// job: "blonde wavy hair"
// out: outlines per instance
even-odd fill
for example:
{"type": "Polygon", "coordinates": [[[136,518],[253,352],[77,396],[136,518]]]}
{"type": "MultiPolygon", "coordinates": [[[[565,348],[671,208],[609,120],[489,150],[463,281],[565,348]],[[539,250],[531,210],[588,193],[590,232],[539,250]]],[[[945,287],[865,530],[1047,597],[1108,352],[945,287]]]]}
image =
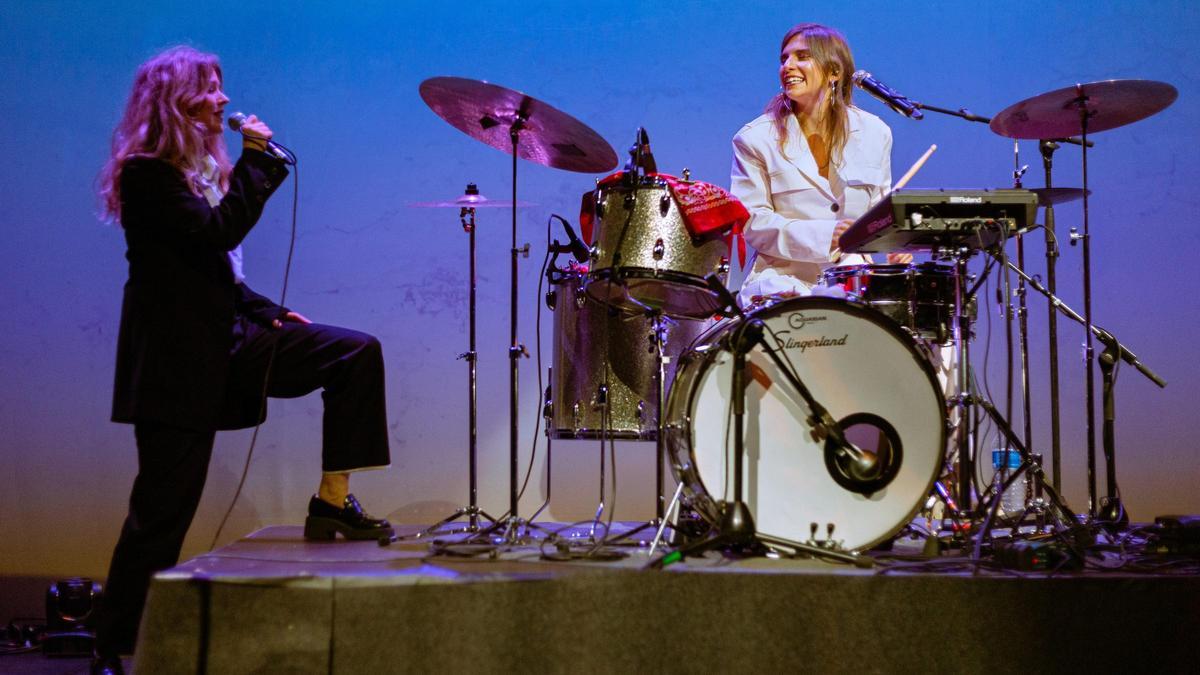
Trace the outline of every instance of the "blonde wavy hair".
{"type": "MultiPolygon", "coordinates": [[[[831,158],[834,164],[842,164],[843,151],[849,137],[849,122],[848,109],[852,107],[852,86],[849,79],[855,68],[852,54],[844,35],[837,30],[820,24],[802,23],[791,28],[783,37],[780,48],[781,53],[793,36],[803,35],[807,42],[809,51],[813,60],[827,77],[838,76],[837,84],[827,99],[828,103],[823,115],[822,134],[829,144],[831,158]]],[[[773,97],[763,111],[772,115],[778,134],[780,150],[784,148],[788,135],[788,119],[793,113],[793,102],[782,92],[773,97]]]]}
{"type": "Polygon", "coordinates": [[[216,55],[202,52],[188,46],[176,46],[163,51],[139,66],[124,113],[112,136],[110,157],[98,177],[98,193],[102,201],[103,215],[109,220],[119,220],[121,206],[120,183],[122,169],[128,159],[138,157],[158,158],[176,167],[184,176],[194,194],[201,196],[196,161],[207,153],[217,161],[221,190],[227,190],[231,164],[222,134],[211,134],[194,116],[206,92],[213,72],[223,80],[220,63],[216,55]]]}

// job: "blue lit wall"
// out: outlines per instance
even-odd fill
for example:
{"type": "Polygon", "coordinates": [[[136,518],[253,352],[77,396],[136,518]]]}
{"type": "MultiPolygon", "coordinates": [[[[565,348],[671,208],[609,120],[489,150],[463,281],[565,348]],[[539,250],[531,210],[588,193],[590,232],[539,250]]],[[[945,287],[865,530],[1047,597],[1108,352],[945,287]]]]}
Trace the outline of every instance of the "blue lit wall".
{"type": "MultiPolygon", "coordinates": [[[[1164,80],[1180,89],[1178,102],[1152,119],[1097,135],[1090,165],[1095,315],[1170,383],[1161,391],[1128,367],[1119,371],[1117,440],[1122,493],[1135,518],[1200,510],[1200,466],[1191,430],[1200,378],[1193,342],[1200,290],[1194,270],[1200,110],[1196,101],[1200,12],[1194,2],[674,3],[274,3],[218,1],[192,4],[7,2],[0,20],[0,99],[5,107],[0,144],[4,243],[0,258],[0,574],[103,574],[136,467],[131,428],[108,423],[115,335],[125,270],[120,230],[97,222],[93,183],[138,64],[157,50],[182,41],[222,55],[231,110],[261,114],[301,157],[298,237],[288,304],[312,318],[373,331],[386,346],[393,469],[355,479],[353,489],[371,509],[402,521],[427,522],[466,501],[466,367],[454,357],[466,348],[466,239],[453,212],[409,209],[408,202],[451,198],[470,180],[492,197],[504,199],[510,187],[508,158],[452,129],[423,106],[416,89],[425,77],[456,74],[522,90],[591,125],[623,154],[637,125],[649,129],[661,169],[727,185],[730,137],[775,93],[778,39],[795,22],[814,19],[845,31],[861,66],[919,101],[990,115],[1023,98],[1078,82],[1124,77],[1164,80]]],[[[508,222],[505,212],[480,213],[480,503],[494,514],[507,508],[508,222]]],[[[247,486],[221,539],[225,541],[263,525],[300,522],[319,473],[320,398],[275,402],[256,448],[247,486]]],[[[933,142],[940,148],[912,186],[1008,186],[1013,144],[980,125],[934,115],[914,123],[859,95],[859,105],[882,116],[894,129],[897,176],[933,142]]],[[[534,294],[549,212],[576,218],[579,196],[594,178],[521,163],[520,197],[539,204],[520,213],[519,238],[534,250],[521,264],[521,340],[534,349],[534,294]]],[[[1064,484],[1072,506],[1086,510],[1082,331],[1062,321],[1064,484]]],[[[571,520],[589,515],[597,498],[598,451],[592,443],[555,443],[552,519],[571,520]]],[[[219,435],[208,487],[184,555],[207,548],[242,472],[249,432],[219,435]]],[[[288,243],[290,182],[276,196],[246,243],[248,275],[257,291],[278,295],[288,243]]],[[[651,516],[652,445],[620,445],[618,518],[651,516]]],[[[1046,454],[1045,303],[1031,298],[1035,440],[1046,454]]],[[[533,360],[522,363],[522,467],[527,460],[539,403],[533,360]]],[[[1081,250],[1064,245],[1058,282],[1065,301],[1081,308],[1081,250]]],[[[1003,398],[1002,330],[992,304],[989,387],[999,403],[1003,398]]],[[[1080,185],[1080,152],[1070,146],[1057,153],[1056,185],[1080,185]]],[[[1035,142],[1020,143],[1028,186],[1042,185],[1035,142]]],[[[526,516],[538,506],[547,486],[535,479],[521,506],[526,516]]],[[[1058,210],[1059,232],[1082,223],[1077,204],[1058,210]]],[[[1032,242],[1030,268],[1043,271],[1042,244],[1032,242]]]]}

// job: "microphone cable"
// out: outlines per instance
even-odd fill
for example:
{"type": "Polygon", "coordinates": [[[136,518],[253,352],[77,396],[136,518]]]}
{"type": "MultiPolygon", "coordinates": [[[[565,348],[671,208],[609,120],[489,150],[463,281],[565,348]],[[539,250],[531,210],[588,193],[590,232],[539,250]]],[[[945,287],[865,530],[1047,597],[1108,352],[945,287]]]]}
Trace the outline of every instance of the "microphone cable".
{"type": "MultiPolygon", "coordinates": [[[[280,333],[276,332],[272,339],[262,386],[257,420],[247,452],[244,464],[235,493],[218,526],[208,550],[210,552],[215,549],[220,536],[239,498],[245,484],[260,428],[264,417],[268,394],[269,384],[278,348],[280,333]]],[[[296,240],[298,203],[298,178],[299,174],[297,158],[293,152],[285,148],[285,152],[289,155],[290,161],[281,160],[293,167],[293,196],[291,212],[291,223],[289,243],[279,302],[281,308],[286,307],[286,300],[291,268],[296,240]]],[[[276,329],[272,326],[275,331],[283,331],[283,325],[276,329]]],[[[279,320],[283,323],[282,315],[279,320]]]]}

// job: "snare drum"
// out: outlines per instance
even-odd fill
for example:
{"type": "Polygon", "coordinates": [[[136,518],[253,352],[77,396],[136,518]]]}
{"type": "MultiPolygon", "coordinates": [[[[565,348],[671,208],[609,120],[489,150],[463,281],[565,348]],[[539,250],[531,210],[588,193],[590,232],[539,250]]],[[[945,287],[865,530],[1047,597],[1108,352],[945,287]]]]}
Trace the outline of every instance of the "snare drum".
{"type": "MultiPolygon", "coordinates": [[[[801,542],[824,539],[848,549],[864,550],[888,538],[911,520],[926,498],[942,465],[947,432],[945,401],[929,362],[917,351],[914,338],[877,312],[851,301],[811,296],[771,302],[749,316],[764,322],[767,339],[777,345],[814,397],[844,429],[848,440],[886,463],[877,484],[868,490],[854,490],[836,457],[812,434],[807,406],[772,360],[758,346],[747,356],[743,498],[751,510],[759,533],[801,542]]],[[[724,345],[741,324],[741,319],[722,322],[698,339],[697,346],[681,358],[665,411],[665,435],[673,473],[683,487],[685,502],[715,527],[721,522],[719,501],[732,495],[731,384],[733,356],[724,345]]]]}
{"type": "Polygon", "coordinates": [[[596,231],[593,244],[593,256],[586,292],[595,299],[636,313],[655,308],[672,317],[707,318],[720,309],[721,304],[703,278],[714,271],[724,278],[728,271],[728,246],[720,236],[693,239],[683,221],[682,215],[668,185],[662,179],[646,178],[637,186],[618,184],[599,187],[596,200],[596,231]]]}
{"type": "Polygon", "coordinates": [[[822,284],[826,286],[839,286],[851,295],[886,315],[917,337],[939,344],[948,344],[953,337],[956,274],[952,266],[930,262],[909,264],[871,264],[840,266],[827,269],[822,276],[822,284]]]}

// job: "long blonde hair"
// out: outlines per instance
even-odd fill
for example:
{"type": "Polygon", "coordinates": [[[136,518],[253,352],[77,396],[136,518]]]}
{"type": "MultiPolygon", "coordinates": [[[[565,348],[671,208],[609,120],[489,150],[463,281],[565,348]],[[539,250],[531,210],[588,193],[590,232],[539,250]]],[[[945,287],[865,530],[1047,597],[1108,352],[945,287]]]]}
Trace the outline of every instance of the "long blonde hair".
{"type": "Polygon", "coordinates": [[[227,190],[231,166],[222,134],[212,134],[193,117],[207,90],[212,73],[222,78],[221,66],[216,55],[201,52],[189,46],[175,46],[160,53],[139,66],[123,116],[112,135],[110,156],[98,178],[98,191],[103,204],[104,217],[119,220],[121,207],[120,178],[125,162],[132,157],[151,157],[163,160],[179,169],[193,193],[201,195],[196,162],[207,153],[217,161],[221,190],[227,190]]]}
{"type": "MultiPolygon", "coordinates": [[[[849,79],[855,68],[852,54],[844,36],[835,29],[815,23],[801,23],[790,29],[783,38],[780,49],[781,53],[793,36],[804,35],[811,57],[827,76],[837,76],[838,80],[832,92],[826,99],[829,103],[823,115],[821,132],[829,144],[831,161],[835,164],[841,164],[844,150],[849,134],[849,121],[848,110],[852,105],[852,86],[849,79]]],[[[794,114],[793,103],[782,91],[769,101],[764,111],[773,116],[781,151],[786,144],[788,135],[788,118],[794,114]]]]}

